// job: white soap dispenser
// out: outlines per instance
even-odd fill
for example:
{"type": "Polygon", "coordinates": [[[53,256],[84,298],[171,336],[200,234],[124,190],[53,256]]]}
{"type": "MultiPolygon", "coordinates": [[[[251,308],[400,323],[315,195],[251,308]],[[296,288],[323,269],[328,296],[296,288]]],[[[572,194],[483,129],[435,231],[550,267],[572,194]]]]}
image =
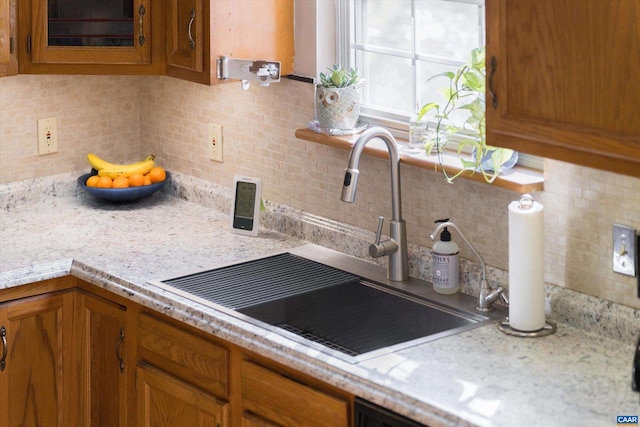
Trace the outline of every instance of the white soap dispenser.
{"type": "MultiPolygon", "coordinates": [[[[459,246],[451,240],[451,234],[445,226],[440,235],[440,240],[435,243],[432,248],[433,256],[432,283],[435,291],[442,294],[453,294],[459,291],[459,246]]],[[[435,223],[445,222],[449,221],[449,219],[436,220],[435,223]]]]}

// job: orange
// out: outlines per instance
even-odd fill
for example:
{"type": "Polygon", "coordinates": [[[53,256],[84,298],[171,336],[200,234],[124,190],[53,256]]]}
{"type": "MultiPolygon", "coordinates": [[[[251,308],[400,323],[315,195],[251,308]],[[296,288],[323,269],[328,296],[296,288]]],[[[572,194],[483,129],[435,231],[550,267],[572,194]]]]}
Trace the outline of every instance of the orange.
{"type": "Polygon", "coordinates": [[[108,176],[100,176],[98,180],[96,186],[96,187],[101,188],[112,188],[112,179],[108,176]]]}
{"type": "Polygon", "coordinates": [[[144,175],[144,183],[145,187],[146,185],[150,185],[151,184],[151,180],[149,174],[145,174],[147,175],[144,175]]]}
{"type": "Polygon", "coordinates": [[[144,176],[139,173],[135,173],[130,176],[129,177],[128,182],[129,180],[129,186],[133,187],[137,187],[145,185],[144,184],[144,176]]]}
{"type": "Polygon", "coordinates": [[[129,178],[122,176],[117,176],[113,181],[113,188],[128,188],[129,186],[129,178]]]}
{"type": "Polygon", "coordinates": [[[152,183],[156,183],[164,181],[166,178],[166,173],[164,169],[161,167],[157,166],[153,168],[152,168],[150,172],[149,171],[149,176],[152,183]]]}
{"type": "Polygon", "coordinates": [[[95,175],[91,175],[86,181],[86,186],[89,187],[96,187],[99,179],[99,176],[95,175]]]}

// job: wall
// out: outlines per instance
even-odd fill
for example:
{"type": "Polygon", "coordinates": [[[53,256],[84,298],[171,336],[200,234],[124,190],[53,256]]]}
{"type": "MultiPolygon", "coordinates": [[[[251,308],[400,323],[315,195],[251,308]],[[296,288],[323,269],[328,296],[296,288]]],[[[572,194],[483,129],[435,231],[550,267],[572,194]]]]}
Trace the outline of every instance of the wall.
{"type": "MultiPolygon", "coordinates": [[[[168,168],[229,186],[235,173],[263,177],[265,198],[335,220],[374,230],[378,215],[390,216],[388,170],[386,161],[363,157],[357,199],[353,205],[338,201],[348,152],[294,138],[295,128],[304,127],[313,116],[313,88],[311,84],[285,80],[268,88],[253,86],[245,93],[238,82],[209,87],[165,77],[19,76],[0,79],[0,184],[61,172],[86,169],[85,152],[92,151],[116,161],[134,159],[148,153],[156,153],[159,162],[168,168]],[[36,156],[36,118],[58,115],[60,131],[60,153],[41,157],[36,156]],[[212,122],[224,125],[224,163],[217,163],[206,159],[206,124],[212,122]]],[[[640,304],[636,294],[636,279],[613,273],[611,267],[611,245],[612,223],[617,222],[640,228],[640,180],[553,161],[545,161],[545,191],[534,196],[545,206],[545,277],[548,282],[637,308],[640,304]]],[[[402,167],[403,206],[410,242],[431,247],[429,236],[436,218],[449,217],[458,224],[490,265],[507,270],[507,206],[518,194],[484,184],[461,180],[448,185],[439,174],[429,170],[402,167]]],[[[461,256],[474,258],[465,247],[461,256]]]]}
{"type": "Polygon", "coordinates": [[[50,76],[20,75],[0,79],[0,184],[69,171],[87,168],[86,153],[97,149],[107,158],[122,161],[139,156],[140,117],[139,102],[139,78],[133,77],[101,76],[50,76]],[[59,136],[59,152],[44,156],[37,156],[37,119],[57,116],[59,136]]]}

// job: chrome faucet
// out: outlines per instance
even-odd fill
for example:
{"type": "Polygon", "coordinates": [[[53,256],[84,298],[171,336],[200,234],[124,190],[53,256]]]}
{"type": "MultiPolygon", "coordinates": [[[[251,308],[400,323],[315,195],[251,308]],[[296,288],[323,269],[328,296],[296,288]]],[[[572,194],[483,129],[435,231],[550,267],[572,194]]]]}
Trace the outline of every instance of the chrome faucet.
{"type": "Polygon", "coordinates": [[[379,138],[385,143],[389,153],[391,180],[391,192],[392,218],[389,224],[389,239],[381,241],[381,235],[384,217],[379,217],[378,226],[375,241],[369,248],[370,255],[374,258],[388,256],[388,279],[394,281],[404,281],[408,279],[408,256],[406,234],[406,226],[401,214],[400,161],[398,147],[394,138],[386,129],[379,127],[374,127],[365,131],[357,140],[351,150],[348,165],[345,171],[341,200],[345,202],[354,203],[359,172],[358,167],[362,152],[366,144],[374,138],[379,138]]]}
{"type": "Polygon", "coordinates": [[[459,233],[463,240],[469,247],[479,260],[482,267],[482,276],[480,294],[479,292],[477,311],[484,312],[491,311],[493,308],[492,304],[500,297],[504,303],[508,305],[508,299],[502,286],[499,286],[495,289],[490,288],[486,279],[486,265],[483,259],[459,228],[452,222],[445,222],[439,224],[430,236],[431,241],[435,240],[440,231],[445,227],[449,227],[455,229],[459,233]]]}

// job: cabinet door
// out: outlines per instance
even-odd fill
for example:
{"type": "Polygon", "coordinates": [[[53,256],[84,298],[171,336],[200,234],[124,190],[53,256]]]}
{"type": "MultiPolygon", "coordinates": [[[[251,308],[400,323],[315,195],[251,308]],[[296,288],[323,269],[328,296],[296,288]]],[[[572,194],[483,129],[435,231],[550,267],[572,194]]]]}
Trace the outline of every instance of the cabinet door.
{"type": "Polygon", "coordinates": [[[69,408],[74,397],[68,380],[72,363],[69,356],[73,338],[73,292],[31,297],[0,304],[0,326],[3,330],[0,353],[4,367],[0,373],[0,426],[65,426],[76,425],[72,412],[69,408]]]}
{"type": "Polygon", "coordinates": [[[228,398],[229,390],[229,351],[219,345],[171,324],[160,320],[147,314],[140,314],[138,321],[138,342],[140,359],[150,363],[204,390],[223,398],[228,398]]]}
{"type": "Polygon", "coordinates": [[[140,365],[137,370],[138,420],[138,426],[143,427],[149,426],[160,427],[188,426],[193,427],[223,427],[229,425],[228,404],[197,388],[164,372],[147,365],[140,365]]]}
{"type": "Polygon", "coordinates": [[[16,27],[17,13],[16,0],[4,0],[0,2],[0,76],[16,75],[18,70],[17,63],[17,55],[16,51],[17,35],[16,27]]]}
{"type": "Polygon", "coordinates": [[[197,72],[202,72],[204,68],[204,48],[203,25],[204,15],[203,0],[167,0],[165,8],[166,24],[166,59],[168,67],[176,67],[197,72]]]}
{"type": "Polygon", "coordinates": [[[21,73],[130,74],[152,73],[163,66],[164,50],[164,37],[160,31],[162,26],[162,3],[156,0],[56,0],[47,2],[39,0],[19,0],[19,56],[19,69],[21,73]],[[155,64],[162,58],[162,63],[155,64]]]}
{"type": "Polygon", "coordinates": [[[519,151],[640,177],[640,86],[636,83],[640,71],[640,1],[633,0],[487,0],[487,68],[488,82],[487,105],[487,142],[492,145],[509,147],[519,151]]]}
{"type": "Polygon", "coordinates": [[[245,417],[244,423],[250,425],[270,425],[319,427],[330,426],[337,427],[350,425],[349,420],[349,402],[293,380],[256,364],[245,360],[241,364],[241,382],[242,400],[245,417]],[[252,414],[248,421],[246,413],[252,414]]]}
{"type": "Polygon", "coordinates": [[[127,364],[128,336],[131,332],[126,326],[125,308],[100,298],[78,291],[78,347],[78,364],[80,371],[77,376],[80,403],[78,406],[80,425],[126,426],[128,401],[129,397],[128,388],[129,382],[133,383],[133,372],[127,364]]]}

